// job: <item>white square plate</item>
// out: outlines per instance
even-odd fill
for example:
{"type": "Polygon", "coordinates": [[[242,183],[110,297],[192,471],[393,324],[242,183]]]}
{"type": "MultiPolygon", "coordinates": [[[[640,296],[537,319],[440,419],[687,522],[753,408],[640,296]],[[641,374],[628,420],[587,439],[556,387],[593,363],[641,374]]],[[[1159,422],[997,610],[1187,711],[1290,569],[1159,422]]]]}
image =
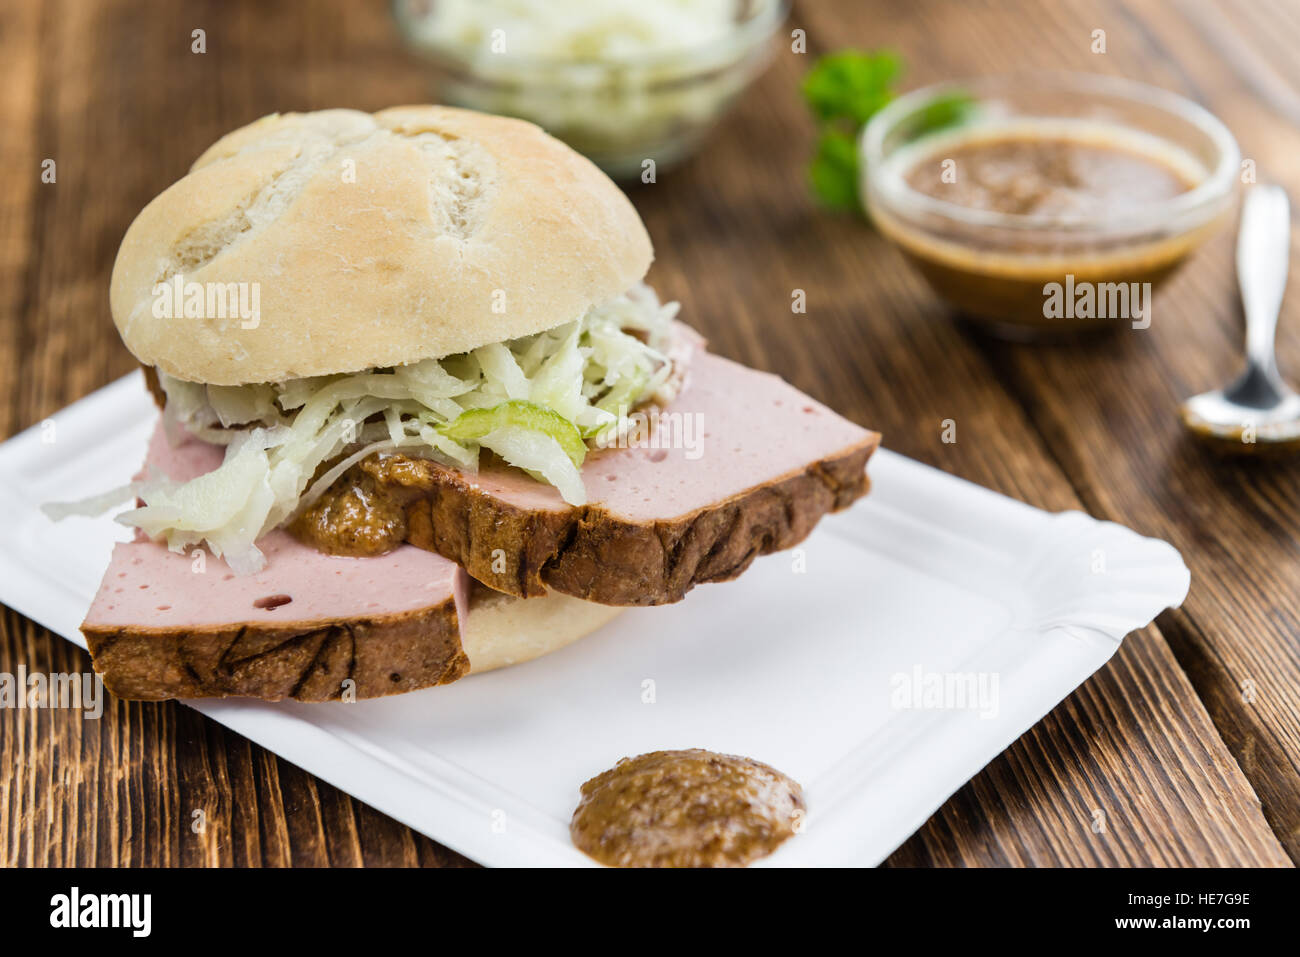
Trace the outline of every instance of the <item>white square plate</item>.
{"type": "MultiPolygon", "coordinates": [[[[803,784],[810,810],[806,828],[764,863],[776,865],[875,865],[910,835],[945,799],[1108,660],[1125,635],[1184,599],[1190,575],[1173,547],[1079,513],[1048,514],[883,450],[869,462],[873,493],[847,512],[826,518],[800,549],[761,558],[736,582],[699,587],[677,606],[632,610],[577,644],[537,661],[404,696],[349,704],[263,703],[236,699],[193,701],[198,710],[378,809],[485,865],[590,865],[568,840],[568,824],[582,782],[625,756],[660,749],[699,747],[750,756],[781,769],[803,784]],[[979,680],[989,697],[976,702],[920,694],[921,707],[905,705],[904,691],[979,680]]],[[[78,628],[116,541],[129,535],[109,518],[51,523],[37,510],[41,501],[78,499],[127,481],[138,468],[156,415],[138,374],[119,381],[0,446],[0,601],[84,647],[78,628]]]]}

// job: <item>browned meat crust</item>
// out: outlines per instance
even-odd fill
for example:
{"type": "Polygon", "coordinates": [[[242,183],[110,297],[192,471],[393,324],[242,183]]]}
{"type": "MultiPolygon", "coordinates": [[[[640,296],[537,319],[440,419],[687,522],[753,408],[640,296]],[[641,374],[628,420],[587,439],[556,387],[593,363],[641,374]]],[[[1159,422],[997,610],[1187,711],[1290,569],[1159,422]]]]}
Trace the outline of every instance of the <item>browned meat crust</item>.
{"type": "Polygon", "coordinates": [[[308,701],[373,698],[452,682],[469,672],[469,661],[460,644],[458,617],[454,601],[448,600],[413,613],[324,623],[304,631],[299,627],[251,625],[233,629],[105,629],[83,626],[96,668],[108,689],[121,698],[151,700],[239,695],[274,700],[286,698],[308,701]]]}
{"type": "Polygon", "coordinates": [[[474,579],[515,597],[535,597],[551,589],[590,601],[613,605],[655,605],[679,601],[697,583],[730,580],[741,574],[757,556],[792,547],[804,539],[824,514],[847,507],[869,491],[865,465],[880,438],[871,432],[863,441],[801,470],[691,513],[665,521],[643,522],[621,517],[595,505],[526,511],[474,487],[473,478],[427,460],[394,455],[367,461],[362,466],[380,481],[417,495],[408,505],[407,541],[461,564],[474,579]]]}

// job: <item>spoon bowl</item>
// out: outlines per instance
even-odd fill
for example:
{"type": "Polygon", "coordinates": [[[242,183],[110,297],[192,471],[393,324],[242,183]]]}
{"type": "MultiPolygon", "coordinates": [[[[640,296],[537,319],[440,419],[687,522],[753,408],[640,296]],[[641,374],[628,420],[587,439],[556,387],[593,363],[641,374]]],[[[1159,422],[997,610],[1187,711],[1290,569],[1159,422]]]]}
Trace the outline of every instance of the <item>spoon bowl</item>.
{"type": "Polygon", "coordinates": [[[1286,192],[1278,186],[1255,186],[1245,195],[1237,245],[1237,272],[1244,307],[1247,332],[1247,365],[1232,385],[1188,398],[1181,407],[1184,424],[1197,436],[1209,442],[1222,451],[1245,453],[1300,451],[1300,396],[1285,383],[1278,370],[1275,353],[1275,332],[1286,282],[1289,259],[1290,215],[1286,192]]]}

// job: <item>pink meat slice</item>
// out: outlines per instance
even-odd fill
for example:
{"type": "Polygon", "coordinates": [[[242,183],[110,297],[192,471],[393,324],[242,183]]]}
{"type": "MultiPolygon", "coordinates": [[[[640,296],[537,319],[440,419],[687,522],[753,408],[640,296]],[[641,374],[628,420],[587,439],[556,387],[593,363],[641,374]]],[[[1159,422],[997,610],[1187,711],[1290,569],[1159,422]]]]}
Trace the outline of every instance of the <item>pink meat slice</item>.
{"type": "MultiPolygon", "coordinates": [[[[284,531],[274,530],[257,543],[268,559],[263,571],[250,576],[236,576],[224,562],[206,553],[203,571],[198,573],[193,553],[179,554],[148,540],[119,544],[86,619],[87,628],[174,631],[264,624],[309,628],[320,622],[396,616],[453,600],[459,621],[465,621],[467,578],[460,566],[431,552],[405,545],[383,555],[363,558],[329,556],[303,544],[284,531]]],[[[184,481],[212,470],[222,463],[223,448],[189,438],[172,447],[160,424],[151,440],[146,464],[152,473],[184,481]]]]}
{"type": "Polygon", "coordinates": [[[401,488],[414,497],[408,508],[408,541],[463,565],[472,578],[506,594],[527,598],[555,591],[588,601],[612,605],[653,605],[679,601],[695,584],[730,580],[742,573],[757,556],[792,547],[807,536],[823,515],[846,508],[868,491],[867,462],[881,436],[852,423],[779,378],[708,353],[687,336],[694,351],[684,385],[662,411],[648,412],[644,430],[629,442],[590,453],[580,471],[587,501],[578,507],[565,503],[556,489],[517,470],[494,464],[474,473],[395,453],[362,464],[382,484],[401,488]]]}
{"type": "MultiPolygon", "coordinates": [[[[699,349],[691,359],[687,382],[676,400],[655,416],[647,438],[591,453],[580,471],[587,494],[587,505],[632,522],[663,522],[706,509],[758,487],[804,471],[809,464],[877,443],[880,436],[851,422],[773,374],[759,371],[699,349]]],[[[571,511],[556,489],[514,469],[493,468],[464,478],[475,490],[525,511],[571,511]]]]}

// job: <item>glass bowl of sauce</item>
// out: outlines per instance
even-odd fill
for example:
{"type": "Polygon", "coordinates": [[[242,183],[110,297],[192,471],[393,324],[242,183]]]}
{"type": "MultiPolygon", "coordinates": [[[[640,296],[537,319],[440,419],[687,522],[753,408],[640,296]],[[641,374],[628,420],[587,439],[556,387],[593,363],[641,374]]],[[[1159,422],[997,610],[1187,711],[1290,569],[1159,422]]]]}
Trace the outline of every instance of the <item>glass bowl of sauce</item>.
{"type": "Polygon", "coordinates": [[[1228,219],[1235,200],[1240,156],[1234,137],[1221,122],[1197,104],[1166,91],[1118,78],[1081,74],[1021,74],[930,86],[902,96],[872,118],[860,138],[862,193],[867,212],[884,235],[896,244],[941,297],[962,315],[1019,337],[1092,329],[1145,328],[1151,321],[1151,291],[1228,219]],[[958,122],[934,130],[932,105],[966,97],[968,105],[958,122]]]}

